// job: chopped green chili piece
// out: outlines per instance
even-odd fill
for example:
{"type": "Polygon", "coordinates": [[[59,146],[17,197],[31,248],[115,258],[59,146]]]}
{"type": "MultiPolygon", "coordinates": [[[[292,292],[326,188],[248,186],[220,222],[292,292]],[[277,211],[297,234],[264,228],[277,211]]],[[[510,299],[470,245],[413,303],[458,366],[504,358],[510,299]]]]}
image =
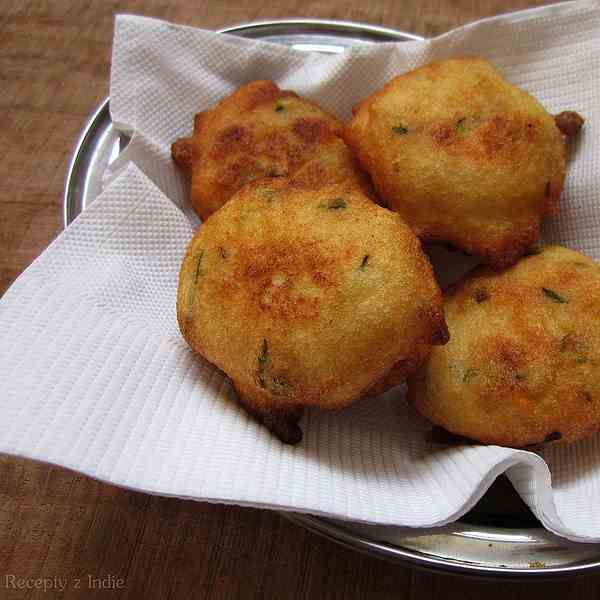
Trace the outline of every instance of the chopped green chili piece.
{"type": "Polygon", "coordinates": [[[366,267],[370,257],[370,255],[365,255],[362,260],[360,267],[361,270],[364,270],[365,266],[366,267]]]}
{"type": "Polygon", "coordinates": [[[562,303],[560,304],[568,303],[568,300],[564,298],[554,291],[550,289],[543,287],[542,290],[545,296],[553,301],[557,303],[562,303]]]}
{"type": "Polygon", "coordinates": [[[201,267],[204,251],[202,250],[196,257],[197,262],[195,271],[194,276],[194,284],[196,284],[199,278],[202,273],[201,267]]]}
{"type": "Polygon", "coordinates": [[[478,372],[477,369],[473,368],[467,368],[463,375],[463,380],[462,378],[463,383],[469,383],[472,378],[476,376],[478,372]]]}
{"type": "Polygon", "coordinates": [[[408,128],[403,125],[404,124],[399,124],[399,125],[392,127],[393,134],[394,133],[398,135],[404,135],[408,133],[408,128]]]}

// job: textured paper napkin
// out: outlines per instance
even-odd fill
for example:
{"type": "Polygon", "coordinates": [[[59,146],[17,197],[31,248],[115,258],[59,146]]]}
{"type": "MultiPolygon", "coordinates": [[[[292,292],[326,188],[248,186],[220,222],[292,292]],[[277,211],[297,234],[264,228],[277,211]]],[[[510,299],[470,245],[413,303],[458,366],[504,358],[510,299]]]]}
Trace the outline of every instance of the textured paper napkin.
{"type": "Polygon", "coordinates": [[[337,55],[306,54],[295,50],[136,17],[117,18],[111,85],[111,111],[114,122],[134,139],[106,176],[107,189],[14,284],[0,302],[0,451],[67,466],[106,481],[151,493],[308,512],[369,523],[422,527],[446,524],[468,511],[500,473],[505,472],[546,528],[576,541],[600,541],[600,435],[566,448],[555,447],[538,454],[493,446],[447,446],[427,441],[428,424],[404,402],[401,388],[336,414],[308,412],[302,424],[305,434],[301,446],[284,446],[238,408],[230,386],[222,374],[190,352],[178,332],[175,315],[177,273],[184,248],[197,223],[187,207],[187,185],[170,161],[169,144],[191,130],[193,115],[247,80],[266,77],[309,97],[345,119],[352,105],[395,75],[433,59],[475,53],[491,59],[510,80],[534,93],[552,113],[573,107],[587,117],[585,131],[573,149],[561,216],[545,226],[545,239],[560,242],[600,259],[600,205],[598,199],[600,96],[600,9],[597,3],[570,3],[478,22],[429,41],[365,46],[337,55]]]}

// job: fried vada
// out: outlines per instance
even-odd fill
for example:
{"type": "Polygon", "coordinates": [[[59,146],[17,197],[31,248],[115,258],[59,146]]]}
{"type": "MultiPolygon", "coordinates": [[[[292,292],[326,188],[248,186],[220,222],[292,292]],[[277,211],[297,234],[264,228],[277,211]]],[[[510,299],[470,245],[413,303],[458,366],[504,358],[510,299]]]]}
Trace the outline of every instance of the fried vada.
{"type": "Polygon", "coordinates": [[[509,82],[488,62],[480,58],[466,57],[432,63],[395,78],[356,107],[352,119],[344,129],[344,138],[358,155],[361,165],[371,176],[376,190],[391,209],[400,213],[421,239],[450,243],[470,254],[480,255],[492,268],[501,269],[512,264],[538,240],[540,216],[557,214],[566,171],[565,138],[576,134],[584,120],[574,112],[561,113],[555,120],[534,97],[509,82]]]}
{"type": "Polygon", "coordinates": [[[446,346],[434,349],[421,368],[408,381],[408,396],[420,413],[452,433],[490,444],[518,447],[555,442],[573,442],[600,431],[600,267],[589,257],[560,246],[549,246],[536,255],[528,256],[501,274],[487,267],[479,267],[445,297],[445,313],[451,338],[446,346]]]}
{"type": "Polygon", "coordinates": [[[300,97],[295,92],[280,90],[272,81],[254,81],[241,87],[213,107],[195,116],[193,137],[178,139],[171,148],[173,160],[191,176],[191,203],[198,215],[204,220],[217,210],[236,192],[247,183],[264,177],[298,177],[298,181],[308,185],[321,185],[348,181],[356,185],[372,196],[369,179],[360,169],[352,153],[341,138],[342,123],[312,102],[300,97]]]}
{"type": "Polygon", "coordinates": [[[297,443],[303,435],[297,423],[304,406],[339,409],[362,397],[377,394],[402,381],[430,351],[432,345],[447,342],[441,293],[418,240],[398,215],[373,203],[353,185],[336,184],[315,189],[297,184],[283,177],[256,181],[245,186],[200,227],[190,243],[181,267],[177,300],[177,315],[181,332],[191,348],[230,376],[241,403],[284,442],[297,443]]]}

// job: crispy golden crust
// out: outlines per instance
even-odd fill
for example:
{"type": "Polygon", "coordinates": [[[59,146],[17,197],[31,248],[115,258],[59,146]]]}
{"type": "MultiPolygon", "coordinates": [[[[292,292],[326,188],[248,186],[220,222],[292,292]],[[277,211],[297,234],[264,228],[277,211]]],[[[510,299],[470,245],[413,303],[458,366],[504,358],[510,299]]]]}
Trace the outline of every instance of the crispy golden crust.
{"type": "Polygon", "coordinates": [[[206,219],[217,210],[236,192],[248,182],[265,177],[296,176],[303,180],[320,185],[347,180],[369,192],[369,184],[340,137],[342,124],[315,104],[289,91],[283,91],[270,81],[254,81],[241,87],[210,109],[196,116],[193,137],[177,140],[172,146],[172,156],[176,163],[191,173],[191,198],[193,207],[202,219],[206,219]]]}
{"type": "Polygon", "coordinates": [[[296,419],[302,406],[317,406],[331,410],[344,407],[375,388],[382,391],[399,382],[428,353],[431,345],[447,340],[441,294],[418,240],[399,216],[374,204],[352,186],[334,185],[312,190],[280,177],[250,183],[201,226],[191,242],[181,268],[177,305],[179,328],[191,347],[230,376],[243,403],[286,442],[297,438],[296,419]]]}
{"type": "Polygon", "coordinates": [[[481,255],[494,268],[503,268],[513,263],[538,239],[540,215],[557,213],[565,175],[565,149],[563,139],[553,119],[533,97],[509,83],[486,61],[476,58],[458,58],[428,65],[396,78],[356,107],[353,118],[343,132],[348,144],[355,149],[362,165],[370,174],[376,189],[390,208],[400,213],[422,239],[450,242],[469,253],[481,255]]]}
{"type": "Polygon", "coordinates": [[[564,111],[554,116],[555,123],[558,128],[565,137],[569,139],[577,135],[582,127],[585,121],[583,117],[577,113],[572,111],[564,111]]]}
{"type": "Polygon", "coordinates": [[[352,152],[342,139],[338,138],[319,148],[314,158],[310,159],[295,172],[291,178],[291,182],[295,185],[315,189],[324,185],[329,185],[333,183],[340,183],[352,187],[357,187],[371,199],[376,202],[381,203],[374,191],[369,177],[360,167],[352,152]]]}
{"type": "Polygon", "coordinates": [[[477,269],[453,290],[445,301],[445,312],[452,339],[445,347],[434,349],[422,368],[409,379],[409,397],[424,416],[453,433],[483,442],[520,447],[546,442],[572,442],[600,431],[600,267],[586,256],[559,246],[551,246],[536,255],[529,256],[501,274],[484,267],[477,269]]]}
{"type": "Polygon", "coordinates": [[[171,149],[171,154],[173,159],[179,167],[188,172],[191,172],[192,166],[192,150],[193,138],[181,138],[172,144],[171,149]]]}

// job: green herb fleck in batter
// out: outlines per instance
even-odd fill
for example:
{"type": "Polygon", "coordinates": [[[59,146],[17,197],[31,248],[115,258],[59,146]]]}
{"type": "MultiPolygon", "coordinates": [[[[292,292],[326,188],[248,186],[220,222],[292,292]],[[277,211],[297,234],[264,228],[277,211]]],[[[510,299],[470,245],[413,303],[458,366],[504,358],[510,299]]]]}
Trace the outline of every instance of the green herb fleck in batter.
{"type": "Polygon", "coordinates": [[[478,374],[478,370],[474,368],[469,368],[465,370],[465,371],[462,379],[463,383],[468,383],[478,374]]]}
{"type": "Polygon", "coordinates": [[[324,206],[329,210],[339,210],[346,209],[347,205],[346,201],[342,198],[335,198],[329,201],[328,201],[326,205],[322,205],[320,206],[324,206]]]}
{"type": "Polygon", "coordinates": [[[284,378],[280,376],[273,376],[270,388],[273,393],[277,395],[285,394],[288,390],[290,386],[289,382],[284,378]]]}
{"type": "Polygon", "coordinates": [[[259,383],[261,387],[266,388],[265,375],[266,366],[268,361],[268,344],[266,339],[263,339],[260,355],[259,353],[258,358],[258,365],[257,378],[259,383]]]}
{"type": "Polygon", "coordinates": [[[402,124],[399,124],[399,125],[392,127],[392,132],[398,135],[404,135],[408,133],[409,129],[402,124]]]}
{"type": "Polygon", "coordinates": [[[275,190],[271,188],[265,188],[261,190],[262,197],[268,202],[272,202],[275,196],[275,190]]]}
{"type": "Polygon", "coordinates": [[[561,296],[556,292],[548,288],[542,287],[542,290],[545,296],[551,300],[557,303],[564,304],[568,303],[568,300],[561,296]]]}
{"type": "Polygon", "coordinates": [[[196,259],[196,266],[194,274],[194,284],[196,284],[197,283],[199,278],[202,274],[202,261],[204,252],[203,250],[195,257],[196,259]]]}

